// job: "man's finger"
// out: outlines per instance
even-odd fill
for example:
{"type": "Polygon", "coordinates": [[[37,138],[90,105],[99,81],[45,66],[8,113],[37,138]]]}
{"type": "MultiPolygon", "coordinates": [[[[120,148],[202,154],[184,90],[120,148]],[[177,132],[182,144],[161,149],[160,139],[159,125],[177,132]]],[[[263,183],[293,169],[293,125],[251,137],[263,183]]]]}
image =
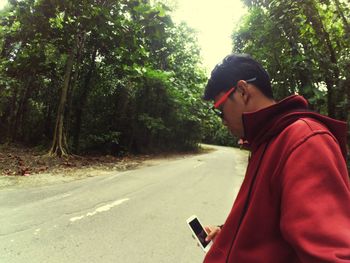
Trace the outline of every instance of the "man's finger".
{"type": "Polygon", "coordinates": [[[206,238],[206,241],[211,241],[216,235],[218,231],[218,229],[215,229],[211,231],[206,238]]]}

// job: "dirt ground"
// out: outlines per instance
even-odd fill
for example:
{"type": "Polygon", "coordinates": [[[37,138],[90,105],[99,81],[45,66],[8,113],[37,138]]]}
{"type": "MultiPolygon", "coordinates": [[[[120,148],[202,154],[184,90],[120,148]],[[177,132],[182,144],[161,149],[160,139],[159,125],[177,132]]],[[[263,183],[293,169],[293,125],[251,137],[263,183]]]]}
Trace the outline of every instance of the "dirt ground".
{"type": "Polygon", "coordinates": [[[202,146],[198,152],[186,153],[173,153],[157,155],[130,155],[122,157],[117,157],[109,155],[99,156],[79,156],[73,155],[66,157],[49,157],[46,152],[40,151],[35,149],[29,148],[0,145],[0,189],[9,187],[36,186],[46,185],[51,183],[64,182],[95,176],[112,174],[112,173],[135,169],[141,166],[147,166],[171,159],[182,158],[185,156],[204,153],[213,150],[207,146],[202,146]]]}

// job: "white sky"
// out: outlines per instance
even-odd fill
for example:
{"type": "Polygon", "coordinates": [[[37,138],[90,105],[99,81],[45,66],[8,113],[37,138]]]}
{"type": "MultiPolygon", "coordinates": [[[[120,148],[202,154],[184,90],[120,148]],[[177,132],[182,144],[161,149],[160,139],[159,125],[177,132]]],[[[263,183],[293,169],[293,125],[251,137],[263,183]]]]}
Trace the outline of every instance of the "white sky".
{"type": "MultiPolygon", "coordinates": [[[[242,17],[247,12],[243,5],[241,0],[173,0],[176,4],[177,8],[173,15],[173,18],[175,22],[185,21],[188,25],[198,31],[198,38],[201,49],[201,53],[203,58],[203,64],[209,73],[215,65],[223,59],[226,55],[231,53],[232,47],[231,35],[235,27],[242,17]]],[[[0,0],[0,9],[6,4],[7,0],[0,0]]],[[[172,2],[172,0],[168,0],[168,2],[172,2]]]]}
{"type": "Polygon", "coordinates": [[[209,73],[217,63],[221,61],[224,57],[232,52],[232,42],[231,37],[233,30],[237,25],[240,20],[247,12],[243,5],[241,0],[177,0],[177,9],[175,12],[173,19],[177,22],[183,20],[190,26],[198,31],[198,40],[202,51],[203,63],[209,73]]]}
{"type": "Polygon", "coordinates": [[[5,5],[7,2],[7,0],[0,0],[0,9],[2,9],[5,5]]]}

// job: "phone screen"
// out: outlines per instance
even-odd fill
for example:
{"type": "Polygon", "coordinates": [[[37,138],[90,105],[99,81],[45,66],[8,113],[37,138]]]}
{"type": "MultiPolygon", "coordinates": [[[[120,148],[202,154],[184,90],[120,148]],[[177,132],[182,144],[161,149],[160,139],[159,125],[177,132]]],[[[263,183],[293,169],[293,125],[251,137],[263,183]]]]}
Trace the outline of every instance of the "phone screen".
{"type": "Polygon", "coordinates": [[[207,236],[207,235],[202,226],[198,220],[199,219],[195,218],[189,223],[190,227],[191,227],[201,243],[204,248],[210,243],[204,240],[207,236]]]}

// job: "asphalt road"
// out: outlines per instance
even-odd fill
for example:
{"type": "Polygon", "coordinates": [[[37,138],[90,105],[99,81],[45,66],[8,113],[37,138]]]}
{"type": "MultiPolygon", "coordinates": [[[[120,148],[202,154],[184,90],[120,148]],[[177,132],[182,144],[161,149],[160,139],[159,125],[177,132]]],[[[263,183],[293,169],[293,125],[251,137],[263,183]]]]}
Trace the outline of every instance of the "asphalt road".
{"type": "Polygon", "coordinates": [[[66,183],[59,183],[47,186],[4,189],[0,190],[0,263],[20,262],[33,263],[91,262],[136,263],[160,262],[171,263],[202,262],[204,254],[192,238],[185,220],[193,214],[197,215],[203,224],[222,224],[229,212],[244,175],[247,157],[247,153],[236,149],[221,147],[216,147],[216,151],[206,154],[165,161],[153,166],[106,176],[99,176],[66,183]]]}

